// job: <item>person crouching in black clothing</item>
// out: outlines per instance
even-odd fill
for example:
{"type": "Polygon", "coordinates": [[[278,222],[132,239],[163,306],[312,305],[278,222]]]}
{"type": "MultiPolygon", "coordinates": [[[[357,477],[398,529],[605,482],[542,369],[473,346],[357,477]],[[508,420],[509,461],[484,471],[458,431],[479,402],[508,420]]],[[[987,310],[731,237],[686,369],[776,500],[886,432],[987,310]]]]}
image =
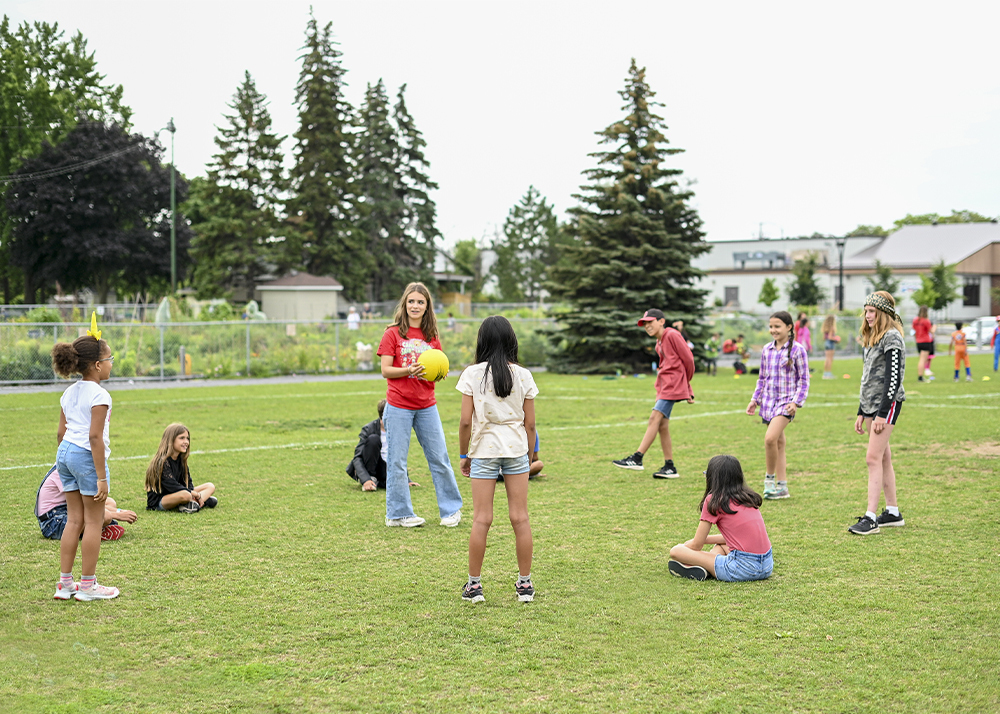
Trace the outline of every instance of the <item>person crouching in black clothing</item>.
{"type": "MultiPolygon", "coordinates": [[[[386,463],[387,447],[386,434],[382,418],[387,401],[383,399],[378,402],[377,409],[379,418],[370,422],[363,427],[359,434],[359,441],[355,449],[354,456],[345,471],[355,480],[360,483],[363,491],[373,491],[386,488],[386,463]]],[[[420,486],[416,482],[410,481],[409,486],[420,486]]]]}

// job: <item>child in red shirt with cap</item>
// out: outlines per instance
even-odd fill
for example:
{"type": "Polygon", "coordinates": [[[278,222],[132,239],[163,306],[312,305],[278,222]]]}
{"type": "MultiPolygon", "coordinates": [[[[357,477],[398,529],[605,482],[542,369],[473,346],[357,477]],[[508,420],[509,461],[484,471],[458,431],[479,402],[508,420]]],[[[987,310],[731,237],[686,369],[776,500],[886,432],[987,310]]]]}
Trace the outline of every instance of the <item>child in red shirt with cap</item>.
{"type": "Polygon", "coordinates": [[[664,466],[654,473],[653,477],[659,479],[673,479],[679,476],[672,459],[672,447],[669,429],[669,419],[674,403],[678,401],[695,402],[690,384],[695,370],[693,354],[680,332],[672,327],[667,327],[663,312],[657,309],[651,309],[646,311],[637,324],[645,329],[647,334],[655,339],[658,364],[656,383],[656,400],[644,435],[636,452],[629,456],[612,462],[615,466],[632,470],[643,470],[643,457],[659,433],[665,461],[664,466]]]}

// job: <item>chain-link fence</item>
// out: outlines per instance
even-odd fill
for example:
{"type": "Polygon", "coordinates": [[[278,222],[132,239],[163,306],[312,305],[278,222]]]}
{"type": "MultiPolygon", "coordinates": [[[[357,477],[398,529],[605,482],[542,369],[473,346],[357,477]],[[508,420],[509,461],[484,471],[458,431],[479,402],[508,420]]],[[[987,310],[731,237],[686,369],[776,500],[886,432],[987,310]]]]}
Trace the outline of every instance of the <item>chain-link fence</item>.
{"type": "MultiPolygon", "coordinates": [[[[354,330],[344,320],[318,322],[292,321],[183,322],[160,325],[147,323],[101,322],[102,337],[107,340],[115,357],[112,379],[154,380],[191,378],[262,377],[281,375],[379,371],[377,349],[387,323],[383,320],[365,320],[354,330]]],[[[73,340],[86,333],[90,323],[50,323],[0,322],[0,384],[58,381],[51,368],[51,349],[56,342],[73,340]]],[[[454,367],[471,363],[474,358],[476,337],[481,319],[440,319],[441,340],[454,367]]],[[[547,341],[542,332],[553,323],[548,319],[521,319],[511,318],[519,339],[521,363],[531,366],[544,364],[547,341]]]]}

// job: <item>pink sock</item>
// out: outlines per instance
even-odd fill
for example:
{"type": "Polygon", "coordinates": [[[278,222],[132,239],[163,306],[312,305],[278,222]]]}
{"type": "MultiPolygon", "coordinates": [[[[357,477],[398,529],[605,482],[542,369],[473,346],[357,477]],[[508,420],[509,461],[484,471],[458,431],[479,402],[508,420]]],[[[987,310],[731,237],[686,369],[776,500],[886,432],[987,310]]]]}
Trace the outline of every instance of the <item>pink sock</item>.
{"type": "Polygon", "coordinates": [[[85,590],[91,589],[96,583],[96,573],[95,575],[85,576],[81,577],[80,585],[80,589],[85,590]]]}

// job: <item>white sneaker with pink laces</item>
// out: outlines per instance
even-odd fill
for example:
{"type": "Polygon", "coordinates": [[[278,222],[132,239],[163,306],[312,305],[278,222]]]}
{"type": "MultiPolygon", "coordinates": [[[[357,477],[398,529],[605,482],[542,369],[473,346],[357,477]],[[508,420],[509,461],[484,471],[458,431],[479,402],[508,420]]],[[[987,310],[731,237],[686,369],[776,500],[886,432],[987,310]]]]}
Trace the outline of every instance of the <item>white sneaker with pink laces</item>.
{"type": "Polygon", "coordinates": [[[79,585],[75,582],[68,586],[64,586],[61,581],[57,585],[54,597],[54,599],[61,600],[70,600],[77,591],[79,585]]]}
{"type": "Polygon", "coordinates": [[[96,583],[90,589],[78,588],[75,594],[75,598],[79,601],[90,601],[116,598],[121,593],[116,587],[108,587],[100,585],[96,583]]]}

